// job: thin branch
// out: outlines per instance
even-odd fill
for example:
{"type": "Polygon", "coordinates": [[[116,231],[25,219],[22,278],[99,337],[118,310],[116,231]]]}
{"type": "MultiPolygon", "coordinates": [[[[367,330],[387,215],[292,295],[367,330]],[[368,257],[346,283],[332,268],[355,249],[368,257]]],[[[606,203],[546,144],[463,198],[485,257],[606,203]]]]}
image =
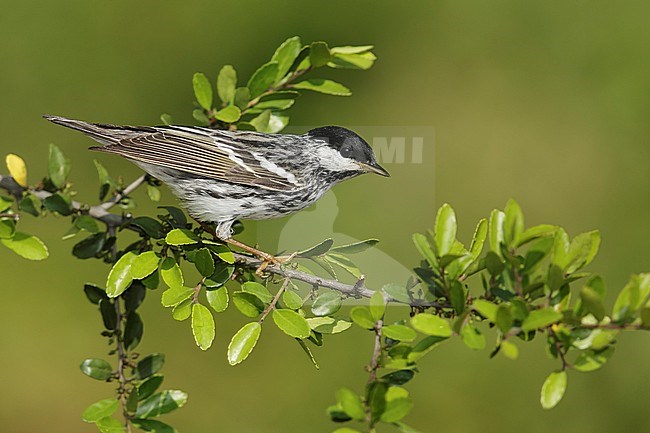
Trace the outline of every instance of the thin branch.
{"type": "Polygon", "coordinates": [[[290,281],[291,278],[285,277],[283,284],[274,297],[271,303],[266,308],[263,312],[259,320],[260,325],[270,313],[276,306],[282,293],[285,291],[290,281]]]}
{"type": "Polygon", "coordinates": [[[381,345],[381,338],[382,332],[383,322],[380,318],[375,324],[374,331],[375,335],[373,353],[369,367],[370,373],[368,381],[369,384],[375,381],[377,372],[380,366],[379,363],[382,348],[381,345]]]}
{"type": "Polygon", "coordinates": [[[120,304],[120,298],[115,298],[114,303],[117,319],[115,330],[118,359],[118,364],[117,371],[119,384],[118,391],[119,399],[123,414],[126,431],[128,433],[132,433],[131,419],[127,407],[127,402],[129,395],[127,388],[128,382],[124,370],[128,363],[128,354],[124,345],[124,337],[121,326],[124,316],[121,311],[120,304]]]}
{"type": "Polygon", "coordinates": [[[128,196],[132,192],[140,186],[142,185],[146,178],[146,174],[143,174],[126,187],[120,191],[113,197],[109,200],[99,205],[106,210],[111,208],[120,202],[123,198],[128,196]]]}

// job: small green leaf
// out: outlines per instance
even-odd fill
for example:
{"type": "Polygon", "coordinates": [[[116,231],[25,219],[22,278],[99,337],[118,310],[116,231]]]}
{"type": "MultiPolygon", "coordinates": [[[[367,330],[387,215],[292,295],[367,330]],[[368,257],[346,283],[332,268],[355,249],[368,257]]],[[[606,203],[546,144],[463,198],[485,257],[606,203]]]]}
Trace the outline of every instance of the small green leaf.
{"type": "Polygon", "coordinates": [[[206,295],[208,303],[216,312],[222,312],[226,310],[229,302],[229,298],[228,291],[226,287],[222,287],[216,290],[210,290],[206,291],[206,295]]]}
{"type": "Polygon", "coordinates": [[[494,252],[501,257],[501,249],[500,245],[504,242],[504,226],[505,214],[500,211],[495,209],[491,213],[489,223],[489,241],[491,249],[494,252]]]}
{"type": "Polygon", "coordinates": [[[210,347],[215,337],[215,323],[212,314],[209,309],[201,304],[195,303],[192,308],[192,319],[191,324],[194,337],[197,344],[204,351],[210,347]]]}
{"type": "Polygon", "coordinates": [[[303,304],[303,299],[296,293],[290,290],[286,290],[282,295],[282,301],[284,305],[288,308],[293,310],[297,310],[301,308],[303,304]]]}
{"type": "Polygon", "coordinates": [[[105,417],[94,423],[101,433],[125,433],[125,428],[121,421],[115,418],[111,417],[105,417]]]}
{"type": "Polygon", "coordinates": [[[115,413],[119,407],[119,403],[117,399],[113,398],[101,400],[92,404],[85,409],[82,414],[82,420],[86,422],[93,423],[98,421],[103,418],[108,417],[115,413]]]}
{"type": "Polygon", "coordinates": [[[523,331],[527,332],[530,331],[548,326],[562,319],[562,313],[558,312],[551,308],[544,308],[540,309],[531,311],[527,317],[524,320],[521,326],[523,331]]]}
{"type": "Polygon", "coordinates": [[[428,263],[432,268],[437,268],[438,262],[436,257],[428,240],[425,235],[416,232],[413,236],[413,240],[414,244],[422,256],[428,263]]]}
{"type": "Polygon", "coordinates": [[[261,331],[261,325],[257,322],[252,322],[245,325],[234,335],[229,344],[228,349],[228,360],[231,365],[239,364],[247,358],[254,348],[259,338],[261,331]]]}
{"type": "Polygon", "coordinates": [[[145,357],[139,361],[136,365],[135,371],[137,379],[145,379],[151,376],[159,371],[162,367],[164,365],[165,357],[163,353],[154,353],[145,357]]]}
{"type": "Polygon", "coordinates": [[[110,364],[106,361],[102,359],[92,358],[83,361],[80,367],[82,373],[94,379],[101,380],[106,380],[110,378],[113,374],[113,370],[110,364]]]}
{"type": "Polygon", "coordinates": [[[500,351],[503,355],[509,359],[514,360],[518,358],[519,351],[517,346],[509,341],[502,341],[501,343],[501,347],[500,351]]]}
{"type": "Polygon", "coordinates": [[[332,247],[334,241],[330,238],[324,240],[318,244],[305,250],[298,252],[297,255],[299,257],[309,257],[320,256],[328,252],[332,247]]]}
{"type": "Polygon", "coordinates": [[[411,410],[413,406],[413,402],[403,388],[395,387],[390,387],[386,394],[386,406],[380,418],[382,422],[393,423],[399,421],[407,415],[411,410]],[[390,394],[397,394],[394,397],[390,394]],[[399,391],[405,391],[403,393],[399,391]]]}
{"type": "Polygon", "coordinates": [[[172,257],[166,257],[162,262],[160,268],[160,273],[163,280],[169,287],[176,287],[183,286],[184,280],[180,267],[172,257]]]}
{"type": "Polygon", "coordinates": [[[115,330],[117,323],[117,316],[116,311],[114,305],[110,299],[106,298],[99,301],[99,307],[103,322],[104,326],[107,330],[115,330]]]}
{"type": "Polygon", "coordinates": [[[532,241],[542,237],[553,236],[557,230],[556,226],[545,224],[541,224],[527,229],[518,237],[516,247],[522,246],[532,241]]]}
{"type": "Polygon", "coordinates": [[[156,433],[179,433],[176,429],[169,425],[160,421],[151,419],[141,419],[135,418],[131,422],[135,425],[140,429],[144,431],[156,433]]]}
{"type": "Polygon", "coordinates": [[[40,200],[36,197],[30,194],[28,194],[21,199],[19,203],[19,209],[31,215],[35,216],[39,216],[41,213],[41,205],[40,200]]]}
{"type": "Polygon", "coordinates": [[[314,42],[310,45],[310,52],[309,56],[311,65],[315,68],[325,66],[331,59],[331,54],[327,43],[320,41],[314,42]]]}
{"type": "Polygon", "coordinates": [[[234,105],[243,110],[247,107],[247,105],[251,99],[250,90],[246,87],[241,87],[236,89],[234,99],[234,105]]]}
{"type": "Polygon", "coordinates": [[[324,256],[325,260],[342,268],[346,271],[353,276],[358,279],[362,276],[361,272],[358,268],[350,259],[345,256],[331,252],[324,256]]]}
{"type": "Polygon", "coordinates": [[[210,251],[206,248],[202,248],[195,251],[194,262],[197,269],[202,276],[207,277],[211,276],[215,270],[215,265],[214,260],[210,251]]]}
{"type": "Polygon", "coordinates": [[[140,254],[135,259],[131,267],[131,274],[132,278],[137,279],[144,279],[156,270],[157,270],[160,259],[156,253],[152,251],[148,251],[140,254]]]}
{"type": "Polygon", "coordinates": [[[253,74],[248,83],[247,86],[250,91],[250,97],[255,98],[265,92],[275,81],[279,71],[279,66],[277,61],[272,61],[263,65],[253,74]]]}
{"type": "Polygon", "coordinates": [[[385,326],[382,329],[382,334],[390,339],[399,341],[410,342],[414,340],[417,336],[416,332],[408,326],[399,324],[395,324],[391,325],[385,326]]]}
{"type": "Polygon", "coordinates": [[[141,383],[138,387],[138,396],[139,400],[143,400],[151,395],[159,388],[162,383],[164,379],[162,375],[153,375],[148,378],[141,383]]]}
{"type": "Polygon", "coordinates": [[[287,309],[275,309],[273,312],[273,321],[283,332],[292,337],[304,339],[310,336],[310,328],[308,323],[304,317],[294,311],[287,309]]]}
{"type": "Polygon", "coordinates": [[[546,409],[550,409],[556,406],[562,399],[566,390],[567,384],[567,375],[566,371],[557,371],[550,374],[546,379],[542,387],[540,400],[543,408],[546,409]]]}
{"type": "Polygon", "coordinates": [[[110,298],[114,298],[122,294],[126,290],[133,280],[131,273],[131,268],[137,256],[134,252],[127,252],[115,263],[108,275],[106,286],[106,293],[110,298]]]}
{"type": "Polygon", "coordinates": [[[341,308],[342,302],[342,298],[340,293],[332,291],[325,291],[317,296],[312,305],[311,309],[312,313],[316,316],[327,316],[335,313],[341,308]]]}
{"type": "Polygon", "coordinates": [[[476,299],[472,305],[473,309],[477,311],[483,316],[491,322],[496,323],[497,314],[497,310],[498,306],[497,305],[486,300],[480,299],[476,299]]]}
{"type": "Polygon", "coordinates": [[[336,396],[336,400],[343,410],[346,413],[352,418],[356,420],[363,420],[365,417],[365,409],[361,400],[359,396],[348,388],[342,388],[337,391],[336,396]]]}
{"type": "Polygon", "coordinates": [[[159,202],[161,198],[161,193],[159,188],[153,185],[147,184],[146,187],[146,191],[148,196],[151,201],[155,202],[159,202]]]}
{"type": "Polygon", "coordinates": [[[264,110],[261,114],[254,118],[249,122],[255,129],[256,131],[261,132],[268,132],[269,128],[269,124],[271,117],[271,110],[264,110]]]}
{"type": "Polygon", "coordinates": [[[218,111],[214,115],[216,119],[226,123],[233,123],[237,122],[240,118],[242,113],[238,106],[230,105],[218,111]]]}
{"type": "Polygon", "coordinates": [[[438,211],[435,223],[434,239],[438,256],[441,257],[449,254],[455,241],[457,228],[456,218],[453,208],[448,204],[444,204],[438,211]]]}
{"type": "Polygon", "coordinates": [[[59,148],[53,144],[49,144],[49,162],[48,166],[50,179],[56,188],[62,188],[66,185],[67,178],[70,172],[71,166],[70,160],[66,158],[59,148]]]}
{"type": "Polygon", "coordinates": [[[277,62],[278,68],[276,82],[282,79],[289,71],[289,70],[298,56],[302,46],[300,38],[297,35],[284,41],[276,50],[271,59],[272,62],[277,62]]]}
{"type": "Polygon", "coordinates": [[[124,333],[124,343],[126,348],[130,351],[135,349],[141,340],[143,335],[143,330],[144,326],[142,320],[139,315],[135,312],[130,312],[127,317],[124,333]]]}
{"type": "Polygon", "coordinates": [[[193,299],[186,299],[175,306],[174,305],[172,312],[172,316],[175,320],[179,321],[183,321],[187,319],[191,316],[192,311],[193,299]]]}
{"type": "Polygon", "coordinates": [[[415,372],[411,370],[399,370],[382,376],[381,380],[386,382],[392,385],[403,385],[409,382],[414,376],[415,372]]]}
{"type": "Polygon", "coordinates": [[[0,239],[3,245],[10,249],[20,256],[29,260],[41,260],[46,259],[49,255],[48,249],[42,241],[35,236],[26,234],[21,232],[15,232],[14,237],[7,239],[0,239]]]}
{"type": "Polygon", "coordinates": [[[101,299],[107,299],[107,296],[104,290],[94,285],[90,284],[84,284],[84,292],[86,296],[90,302],[97,305],[101,299]]]}
{"type": "Polygon", "coordinates": [[[229,104],[233,102],[236,88],[237,84],[237,74],[235,68],[231,65],[224,65],[218,74],[217,83],[217,92],[222,102],[229,104]]]}
{"type": "Polygon", "coordinates": [[[241,313],[248,317],[254,318],[258,316],[264,310],[265,306],[263,302],[256,296],[250,293],[242,292],[235,292],[232,297],[234,305],[241,313]]]}
{"type": "Polygon", "coordinates": [[[336,319],[332,317],[315,317],[311,318],[306,319],[311,329],[318,333],[325,334],[334,334],[342,332],[348,329],[352,326],[352,323],[344,320],[336,319]]]}
{"type": "Polygon", "coordinates": [[[273,300],[273,295],[269,292],[267,288],[261,284],[253,281],[247,281],[241,285],[242,291],[252,294],[258,298],[264,303],[269,303],[273,300]]]}
{"type": "Polygon", "coordinates": [[[156,417],[168,413],[185,405],[188,397],[185,392],[177,390],[166,390],[152,395],[139,403],[136,413],[136,417],[141,418],[147,418],[156,417]]]}
{"type": "Polygon", "coordinates": [[[0,195],[0,213],[3,213],[9,209],[13,206],[14,201],[12,198],[2,195],[0,195]]]}
{"type": "Polygon", "coordinates": [[[504,222],[504,242],[510,246],[515,246],[517,243],[524,230],[524,219],[523,214],[519,205],[514,199],[510,199],[506,204],[504,211],[505,215],[504,222]]]}
{"type": "Polygon", "coordinates": [[[171,307],[175,306],[194,295],[194,289],[181,286],[177,286],[170,288],[162,293],[161,302],[164,307],[171,307]]]}
{"type": "Polygon", "coordinates": [[[48,211],[57,213],[63,216],[68,216],[72,214],[73,210],[70,199],[67,194],[57,193],[45,198],[43,201],[43,205],[48,211]]]}
{"type": "Polygon", "coordinates": [[[358,306],[351,309],[350,313],[350,317],[354,323],[362,328],[367,329],[374,329],[375,325],[375,322],[370,311],[367,307],[358,306]]]}
{"type": "Polygon", "coordinates": [[[155,239],[161,239],[164,235],[164,231],[163,227],[161,223],[154,219],[149,217],[144,216],[142,217],[137,217],[130,221],[130,225],[134,226],[141,230],[146,235],[155,239]]]}
{"type": "Polygon", "coordinates": [[[464,344],[471,349],[476,350],[481,350],[485,348],[486,344],[485,336],[483,335],[475,325],[469,323],[462,327],[461,332],[461,337],[464,344]]]}
{"type": "Polygon", "coordinates": [[[0,221],[0,239],[9,239],[13,237],[15,233],[16,224],[13,219],[6,218],[2,218],[0,221]]]}
{"type": "Polygon", "coordinates": [[[335,53],[333,47],[331,51],[333,55],[331,60],[328,64],[329,67],[337,68],[366,70],[372,67],[377,58],[372,52],[366,52],[357,54],[335,53]]]}
{"type": "Polygon", "coordinates": [[[396,301],[409,304],[411,302],[411,298],[407,288],[398,284],[390,283],[383,286],[381,290],[388,296],[396,301]]]}
{"type": "Polygon", "coordinates": [[[176,246],[180,245],[184,245],[195,244],[199,242],[200,238],[190,230],[184,229],[173,229],[166,235],[165,241],[167,244],[176,246]]]}
{"type": "Polygon", "coordinates": [[[421,313],[411,317],[411,324],[414,329],[424,334],[432,336],[445,337],[451,337],[452,331],[448,321],[437,316],[427,313],[421,313]]]}
{"type": "Polygon", "coordinates": [[[161,113],[160,119],[163,124],[167,126],[169,126],[173,124],[173,120],[172,116],[167,113],[163,113],[162,115],[161,113]]]}
{"type": "Polygon", "coordinates": [[[296,89],[315,91],[321,93],[338,96],[349,96],[352,94],[350,90],[342,84],[330,80],[315,78],[305,80],[294,84],[292,87],[296,89]]]}
{"type": "Polygon", "coordinates": [[[386,303],[384,295],[381,291],[374,292],[369,301],[369,307],[371,314],[372,318],[377,321],[383,318],[385,311],[386,307],[386,303]]]}
{"type": "Polygon", "coordinates": [[[332,248],[332,252],[335,252],[341,254],[352,254],[359,253],[363,252],[372,247],[376,245],[380,241],[377,239],[368,239],[361,241],[357,242],[332,248]]]}
{"type": "Polygon", "coordinates": [[[213,99],[213,92],[212,87],[209,81],[206,76],[202,73],[195,73],[192,81],[193,83],[194,93],[197,101],[202,108],[209,111],[212,107],[213,99]]]}

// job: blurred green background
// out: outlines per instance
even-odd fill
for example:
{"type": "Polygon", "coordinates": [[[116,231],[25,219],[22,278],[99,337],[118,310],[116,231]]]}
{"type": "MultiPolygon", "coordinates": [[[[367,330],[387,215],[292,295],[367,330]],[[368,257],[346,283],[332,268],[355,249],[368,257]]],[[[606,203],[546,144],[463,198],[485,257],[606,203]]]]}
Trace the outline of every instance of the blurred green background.
{"type": "MultiPolygon", "coordinates": [[[[410,268],[418,259],[409,235],[431,226],[436,207],[446,201],[455,206],[466,241],[476,221],[512,196],[520,201],[530,224],[545,222],[563,225],[573,234],[599,227],[603,234],[602,254],[590,267],[608,280],[611,297],[633,272],[650,271],[650,170],[650,59],[648,55],[650,3],[638,1],[605,2],[425,1],[232,2],[208,1],[162,2],[153,0],[97,2],[75,0],[62,2],[4,1],[0,15],[0,151],[19,153],[27,161],[32,181],[46,172],[47,144],[54,141],[73,161],[72,177],[84,201],[96,200],[96,176],[91,159],[99,157],[111,171],[131,180],[139,170],[126,161],[85,151],[91,141],[41,120],[44,112],[112,123],[156,124],[162,111],[173,114],[177,122],[191,123],[191,74],[201,70],[213,78],[224,63],[234,64],[244,79],[269,57],[277,45],[291,35],[339,44],[375,44],[379,60],[371,71],[335,71],[331,75],[353,88],[352,99],[307,94],[292,111],[292,124],[300,131],[300,125],[432,126],[437,140],[424,148],[424,164],[388,164],[392,179],[367,176],[336,187],[339,210],[333,228],[354,238],[381,237],[381,248],[410,268]]],[[[159,292],[150,292],[144,310],[146,333],[140,352],[166,351],[166,385],[190,392],[188,406],[166,418],[183,432],[303,433],[334,430],[324,412],[339,385],[361,389],[367,378],[362,368],[370,356],[371,340],[357,329],[327,341],[325,349],[315,351],[322,368],[317,372],[293,342],[268,325],[254,355],[239,368],[228,367],[224,348],[242,321],[233,314],[217,317],[217,342],[206,354],[195,348],[187,323],[177,324],[159,304],[159,292]]],[[[64,220],[23,218],[22,229],[41,235],[52,251],[46,263],[26,262],[5,250],[0,252],[3,311],[0,321],[2,403],[0,407],[0,428],[6,432],[94,432],[94,426],[81,423],[80,412],[89,403],[109,396],[112,386],[85,378],[77,369],[81,359],[106,353],[98,315],[81,294],[84,281],[103,283],[108,269],[99,263],[78,261],[69,254],[72,244],[59,241],[67,228],[64,220]]],[[[542,381],[557,364],[547,359],[541,344],[525,346],[517,362],[466,349],[456,340],[443,345],[424,362],[422,372],[409,387],[417,405],[406,421],[425,432],[647,432],[650,336],[625,334],[610,364],[594,374],[571,373],[566,399],[553,411],[542,411],[537,400],[542,381]]],[[[259,224],[258,231],[277,229],[279,223],[259,224]]],[[[141,194],[141,213],[154,209],[141,194]]]]}

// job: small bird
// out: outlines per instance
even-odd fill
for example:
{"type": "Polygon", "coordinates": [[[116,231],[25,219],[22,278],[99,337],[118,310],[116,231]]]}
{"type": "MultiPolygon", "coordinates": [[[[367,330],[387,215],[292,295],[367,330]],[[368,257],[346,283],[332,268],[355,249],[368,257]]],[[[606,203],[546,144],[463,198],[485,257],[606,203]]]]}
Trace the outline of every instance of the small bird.
{"type": "Polygon", "coordinates": [[[216,236],[222,240],[244,248],[250,252],[266,254],[232,239],[232,224],[239,219],[263,220],[279,217],[304,209],[316,201],[336,183],[370,172],[389,177],[389,173],[379,165],[369,144],[353,131],[337,126],[326,126],[310,130],[305,135],[271,134],[247,131],[215,130],[201,127],[177,126],[133,127],[90,123],[46,114],[45,119],[57,124],[83,132],[102,145],[89,149],[120,155],[132,161],[149,174],[166,184],[180,200],[191,216],[199,222],[216,224],[216,236]]]}

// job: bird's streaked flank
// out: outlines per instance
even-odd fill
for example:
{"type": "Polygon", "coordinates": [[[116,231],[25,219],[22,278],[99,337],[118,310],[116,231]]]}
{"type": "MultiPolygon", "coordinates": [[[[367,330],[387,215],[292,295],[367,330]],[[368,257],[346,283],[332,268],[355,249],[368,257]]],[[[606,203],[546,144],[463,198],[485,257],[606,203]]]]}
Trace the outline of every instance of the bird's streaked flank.
{"type": "Polygon", "coordinates": [[[165,183],[180,200],[191,216],[200,222],[217,224],[216,237],[268,259],[268,255],[232,239],[232,223],[239,219],[261,220],[279,217],[304,209],[317,200],[336,183],[369,172],[389,176],[388,172],[378,164],[371,148],[359,135],[343,127],[329,126],[314,129],[303,135],[273,134],[245,131],[226,131],[199,127],[175,126],[137,127],[90,123],[49,115],[44,117],[51,122],[83,132],[103,146],[90,147],[98,151],[117,154],[133,161],[146,172],[165,183]]]}

